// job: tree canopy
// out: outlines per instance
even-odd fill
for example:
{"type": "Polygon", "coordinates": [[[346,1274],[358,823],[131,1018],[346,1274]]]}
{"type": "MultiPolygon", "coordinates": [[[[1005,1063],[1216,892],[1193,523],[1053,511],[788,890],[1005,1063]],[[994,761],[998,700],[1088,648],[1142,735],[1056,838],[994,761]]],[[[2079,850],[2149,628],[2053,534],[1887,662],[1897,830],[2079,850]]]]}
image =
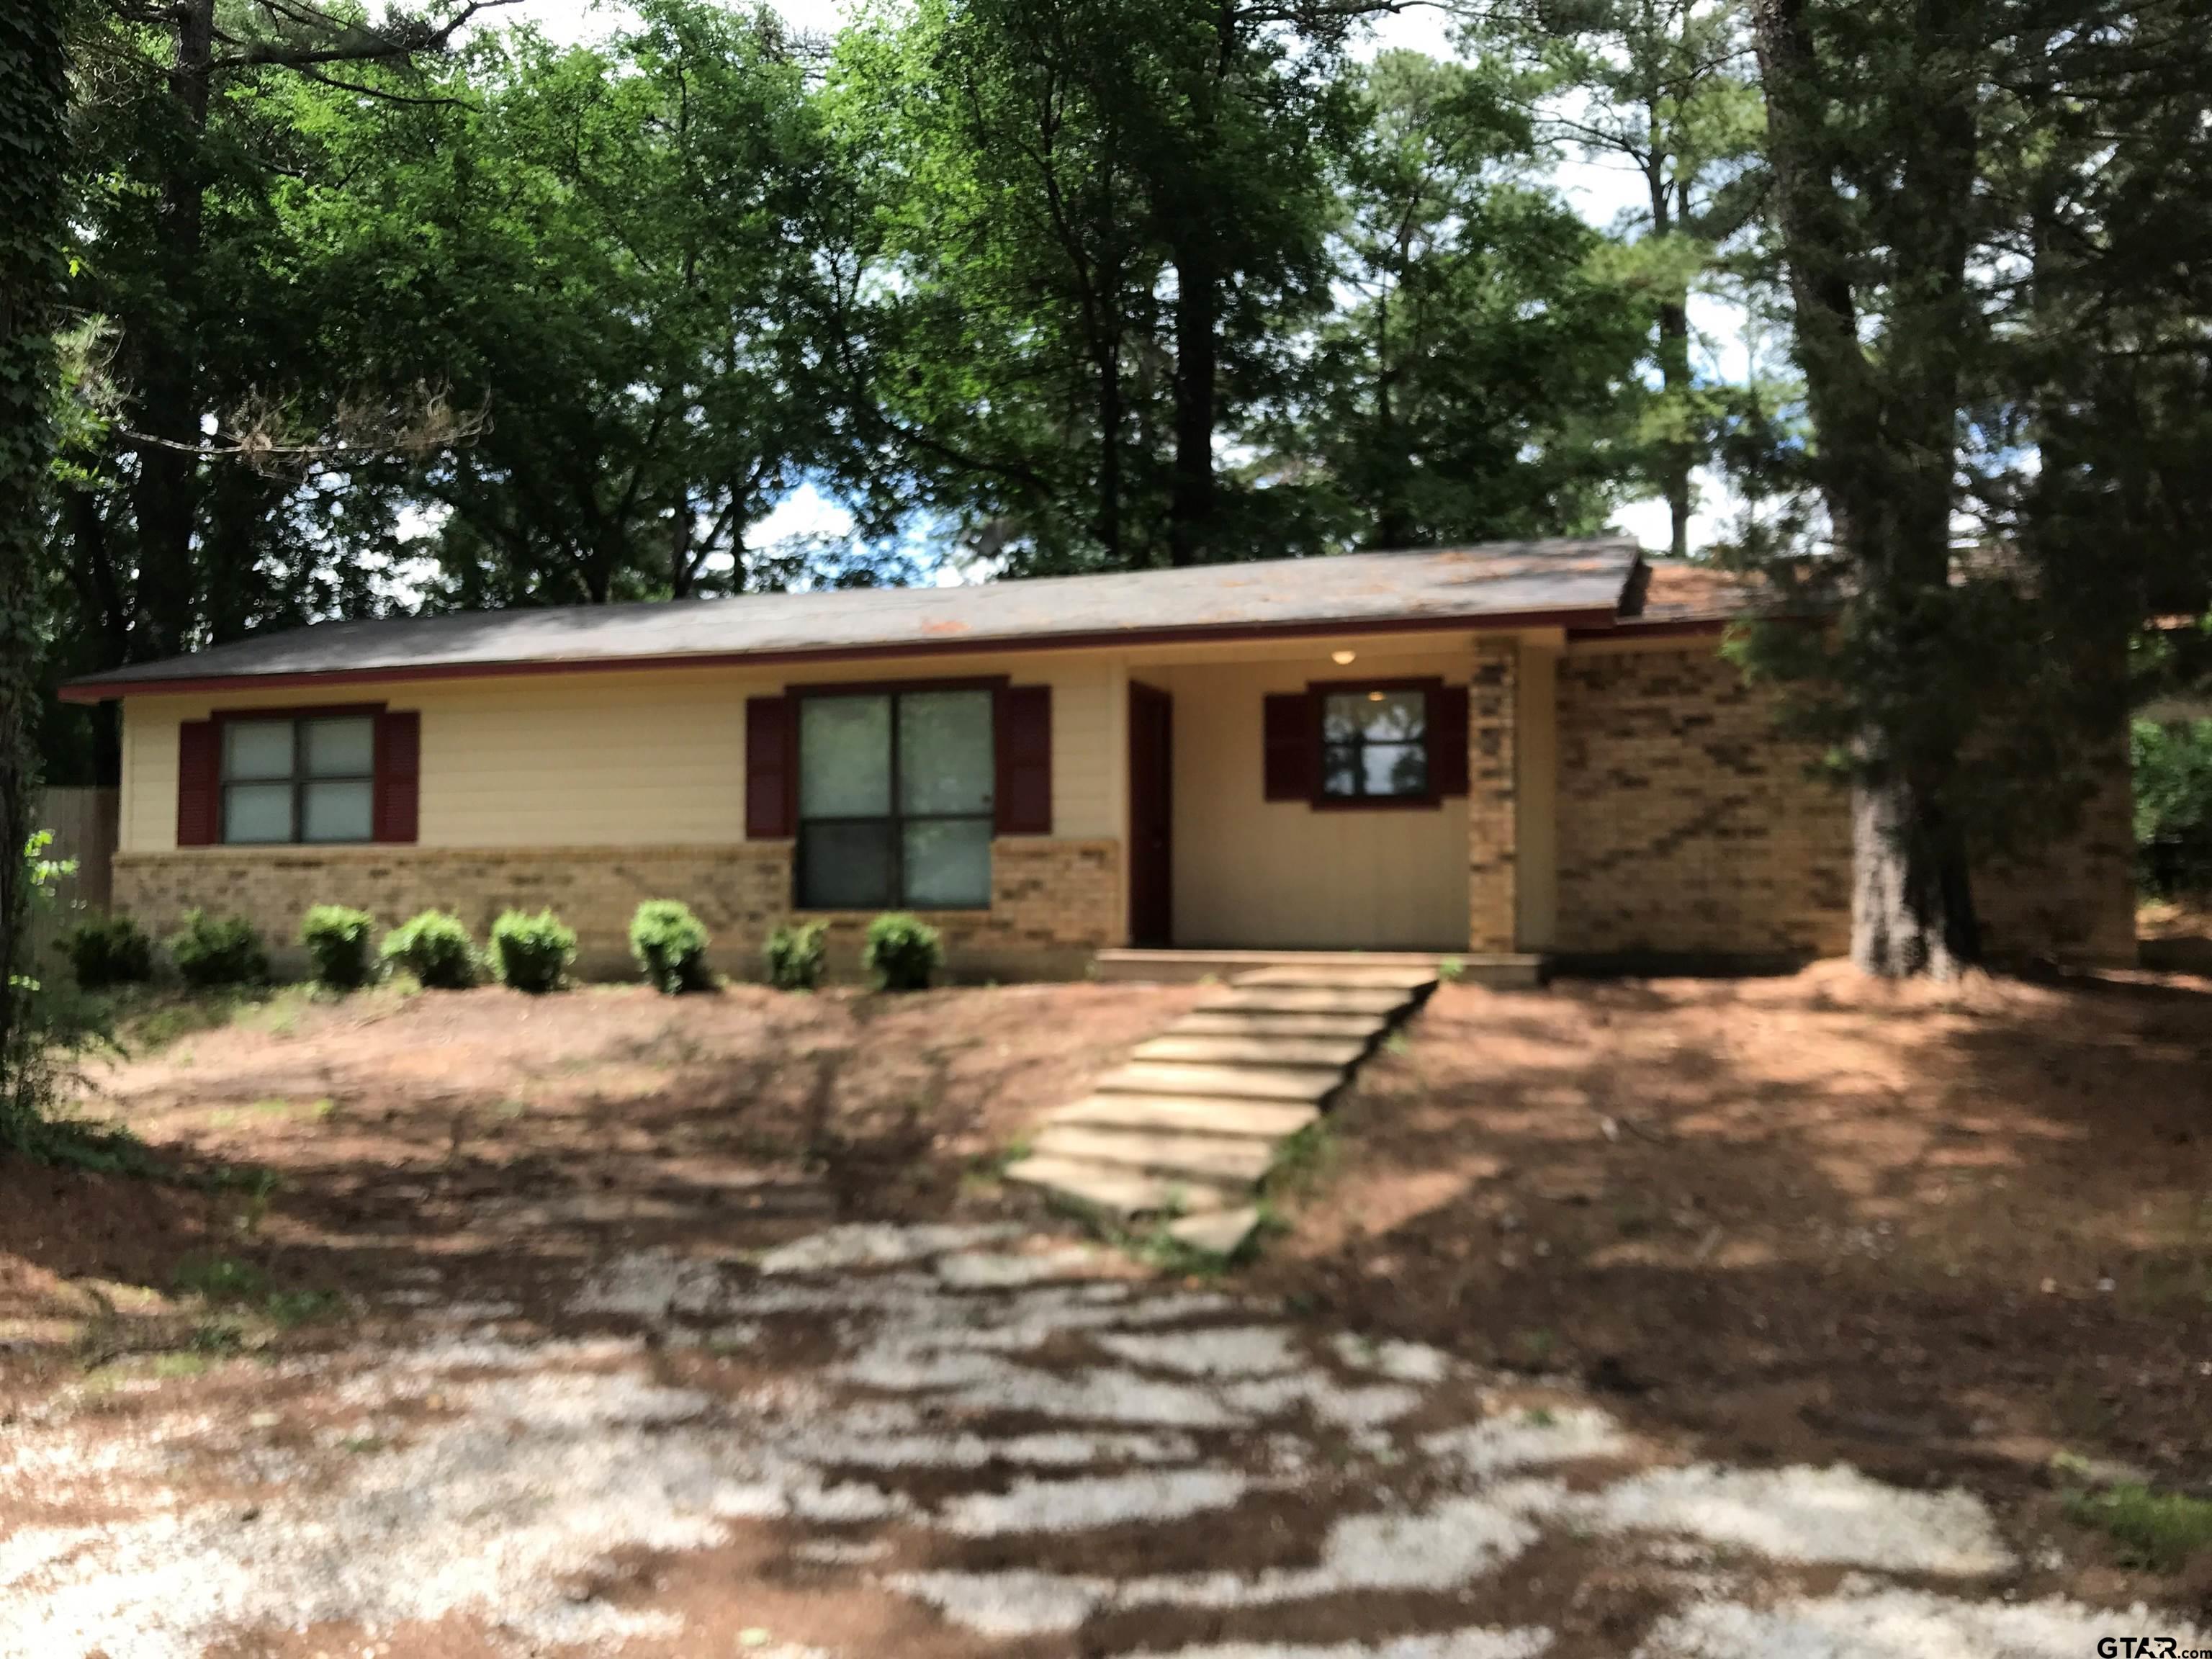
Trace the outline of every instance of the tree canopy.
{"type": "Polygon", "coordinates": [[[69,10],[67,155],[40,135],[33,100],[15,143],[42,159],[7,314],[15,483],[6,526],[34,645],[15,714],[61,779],[112,775],[113,730],[34,695],[60,678],[314,618],[904,580],[944,562],[983,575],[1139,568],[1601,529],[1632,500],[1667,501],[1672,551],[1728,556],[1834,607],[1834,629],[1759,629],[1738,646],[1860,793],[1862,960],[1892,971],[1972,959],[1973,860],[2060,824],[2128,690],[2116,646],[2150,609],[2204,611],[2212,486],[2212,42],[2188,0],[1520,0],[1462,9],[1455,57],[1375,51],[1364,0],[888,0],[825,40],[707,0],[637,0],[604,40],[564,46],[465,0],[374,15],[352,0],[95,0],[69,10]],[[1792,367],[1779,380],[1721,373],[1695,317],[1723,300],[1784,332],[1792,367]],[[1710,550],[1692,544],[1701,477],[1775,509],[1710,550]],[[1602,223],[1576,209],[1563,167],[1597,161],[1625,170],[1627,206],[1602,223]],[[850,514],[850,536],[786,536],[779,508],[808,493],[850,514]]]}

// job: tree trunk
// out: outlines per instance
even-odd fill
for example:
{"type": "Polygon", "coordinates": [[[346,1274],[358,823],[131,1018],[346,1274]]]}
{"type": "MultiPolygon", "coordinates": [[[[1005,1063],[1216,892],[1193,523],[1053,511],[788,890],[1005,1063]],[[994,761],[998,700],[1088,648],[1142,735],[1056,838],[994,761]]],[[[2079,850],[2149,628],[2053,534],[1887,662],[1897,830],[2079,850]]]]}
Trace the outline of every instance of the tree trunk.
{"type": "MultiPolygon", "coordinates": [[[[1671,416],[1680,420],[1690,389],[1689,338],[1686,302],[1674,297],[1662,302],[1659,309],[1659,362],[1671,416]]],[[[1679,559],[1688,556],[1692,471],[1696,450],[1694,444],[1672,437],[1664,445],[1662,462],[1662,486],[1670,511],[1670,556],[1679,559]]]]}
{"type": "Polygon", "coordinates": [[[1854,963],[1867,973],[1891,978],[1924,975],[1948,980],[1979,960],[1979,943],[1966,852],[1929,804],[1927,796],[1900,779],[1862,779],[1854,786],[1852,808],[1854,858],[1851,951],[1854,963]]]}
{"type": "Polygon", "coordinates": [[[137,397],[137,425],[155,441],[138,446],[139,477],[132,494],[140,563],[138,654],[143,659],[170,655],[186,648],[195,619],[198,586],[193,554],[199,482],[198,457],[187,452],[201,440],[197,350],[205,188],[204,143],[211,86],[213,0],[182,0],[176,10],[176,61],[167,78],[180,132],[167,158],[157,224],[167,316],[148,316],[131,343],[137,397]]]}
{"type": "Polygon", "coordinates": [[[1170,509],[1170,562],[1178,567],[1195,564],[1206,558],[1213,528],[1216,499],[1212,447],[1216,423],[1220,273],[1212,247],[1201,240],[1177,250],[1176,354],[1174,378],[1175,447],[1170,509]]]}
{"type": "MultiPolygon", "coordinates": [[[[1658,315],[1657,356],[1669,420],[1681,420],[1691,383],[1686,290],[1677,289],[1661,302],[1658,315]]],[[[1678,559],[1688,556],[1692,472],[1697,454],[1694,446],[1676,437],[1662,442],[1659,468],[1662,487],[1670,511],[1670,556],[1678,559]]],[[[1646,173],[1653,237],[1662,240],[1673,233],[1676,222],[1670,183],[1664,173],[1664,153],[1656,136],[1666,131],[1661,112],[1655,107],[1650,113],[1655,148],[1646,173]]]]}
{"type": "Polygon", "coordinates": [[[1972,729],[1950,687],[1955,647],[1949,540],[1966,343],[1973,323],[1966,282],[1978,131],[1964,9],[1948,0],[1917,0],[1887,90],[1900,131],[1898,185],[1877,219],[1844,185],[1858,158],[1840,152],[1829,120],[1832,90],[1806,15],[1809,0],[1753,0],[1751,16],[1765,88],[1775,206],[1808,408],[1821,440],[1816,464],[1838,549],[1852,573],[1850,678],[1836,690],[1863,720],[1854,805],[1853,957],[1864,970],[1887,975],[1955,973],[1979,955],[1966,836],[1948,803],[1972,729]],[[1861,337],[1869,318],[1880,325],[1871,342],[1861,337]]]}
{"type": "Polygon", "coordinates": [[[681,599],[690,597],[695,574],[691,552],[694,527],[692,506],[688,489],[679,486],[672,514],[670,580],[672,599],[681,599]]]}
{"type": "Polygon", "coordinates": [[[30,1127],[26,1118],[40,1106],[16,1066],[25,1046],[21,999],[14,977],[25,970],[24,930],[30,896],[24,853],[38,781],[36,743],[39,575],[47,534],[46,492],[52,455],[55,362],[51,327],[61,287],[66,92],[64,6],[59,0],[33,0],[0,11],[0,148],[10,159],[0,171],[0,1140],[30,1127]]]}
{"type": "Polygon", "coordinates": [[[1098,405],[1101,450],[1098,484],[1098,510],[1096,529],[1108,567],[1117,569],[1123,567],[1121,508],[1122,483],[1122,389],[1120,384],[1120,355],[1117,343],[1109,345],[1100,354],[1098,405]]]}

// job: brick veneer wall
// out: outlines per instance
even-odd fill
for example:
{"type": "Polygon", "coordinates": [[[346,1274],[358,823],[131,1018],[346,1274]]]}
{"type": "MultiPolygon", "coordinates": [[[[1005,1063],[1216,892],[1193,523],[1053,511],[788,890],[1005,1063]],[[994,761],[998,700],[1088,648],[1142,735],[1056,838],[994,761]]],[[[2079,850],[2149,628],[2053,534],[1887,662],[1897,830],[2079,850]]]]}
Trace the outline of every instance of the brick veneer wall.
{"type": "Polygon", "coordinates": [[[1996,957],[2051,956],[2064,960],[2132,963],[2136,959],[2132,787],[2124,738],[2120,738],[2098,774],[2072,834],[2047,848],[2018,860],[1995,860],[1974,872],[1973,890],[1986,952],[1996,957]]]}
{"type": "MultiPolygon", "coordinates": [[[[762,940],[776,923],[792,918],[791,843],[768,841],[720,847],[563,848],[501,850],[381,847],[210,848],[118,855],[114,864],[115,904],[155,932],[167,933],[188,908],[246,916],[268,940],[281,968],[296,971],[304,961],[295,940],[301,916],[313,903],[343,903],[369,911],[386,927],[429,907],[455,910],[479,938],[503,908],[551,907],[579,933],[579,970],[593,978],[632,976],[627,929],[637,903],[647,898],[678,898],[693,908],[714,937],[714,963],[733,978],[758,975],[762,940]]],[[[1123,929],[1117,842],[1015,838],[994,842],[990,909],[921,913],[944,932],[949,968],[965,975],[1064,977],[1082,974],[1096,948],[1121,942],[1123,929]]],[[[841,972],[854,969],[869,916],[832,915],[831,964],[841,972]]]]}
{"type": "Polygon", "coordinates": [[[1518,871],[1516,789],[1517,653],[1510,639],[1478,641],[1469,685],[1468,863],[1469,950],[1478,952],[1510,952],[1516,949],[1517,925],[1516,880],[1518,871]]]}
{"type": "MultiPolygon", "coordinates": [[[[1559,668],[1559,951],[1588,954],[1837,955],[1849,951],[1851,847],[1847,794],[1810,770],[1814,750],[1776,734],[1769,696],[1751,687],[1706,643],[1678,650],[1568,654],[1559,668]]],[[[2135,953],[2129,780],[2123,750],[2106,769],[2074,832],[2046,852],[2017,861],[1993,860],[1975,871],[1974,892],[1986,951],[1993,958],[2132,961],[2135,953]]]]}
{"type": "Polygon", "coordinates": [[[1562,952],[1832,955],[1849,948],[1851,831],[1842,791],[1807,775],[1812,752],[1775,735],[1769,696],[1745,685],[1738,671],[1704,642],[1680,650],[1569,653],[1559,664],[1559,948],[1562,952]]]}

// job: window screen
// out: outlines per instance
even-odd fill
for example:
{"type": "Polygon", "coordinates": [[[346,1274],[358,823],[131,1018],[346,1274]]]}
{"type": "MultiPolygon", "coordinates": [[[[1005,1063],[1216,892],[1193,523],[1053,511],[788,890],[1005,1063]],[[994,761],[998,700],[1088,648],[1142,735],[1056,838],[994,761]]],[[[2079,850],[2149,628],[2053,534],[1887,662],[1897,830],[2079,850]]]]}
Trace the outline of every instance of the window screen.
{"type": "Polygon", "coordinates": [[[374,836],[375,738],[373,715],[228,720],[222,723],[222,841],[233,844],[369,842],[374,836]]]}
{"type": "Polygon", "coordinates": [[[981,908],[989,903],[995,779],[993,693],[979,689],[801,696],[799,723],[799,903],[804,908],[981,908]]]}
{"type": "Polygon", "coordinates": [[[1322,698],[1322,793],[1332,799],[1398,799],[1426,797],[1430,792],[1427,743],[1427,696],[1421,690],[1374,690],[1329,692],[1322,698]]]}

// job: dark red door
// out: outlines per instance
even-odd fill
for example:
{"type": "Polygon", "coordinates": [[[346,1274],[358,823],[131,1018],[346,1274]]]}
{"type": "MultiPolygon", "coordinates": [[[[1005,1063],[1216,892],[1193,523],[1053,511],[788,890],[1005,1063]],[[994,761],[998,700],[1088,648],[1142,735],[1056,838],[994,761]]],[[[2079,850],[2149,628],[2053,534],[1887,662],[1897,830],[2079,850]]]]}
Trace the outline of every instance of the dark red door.
{"type": "Polygon", "coordinates": [[[1130,687],[1130,932],[1133,946],[1165,947],[1172,943],[1172,698],[1168,693],[1133,682],[1130,687]]]}

